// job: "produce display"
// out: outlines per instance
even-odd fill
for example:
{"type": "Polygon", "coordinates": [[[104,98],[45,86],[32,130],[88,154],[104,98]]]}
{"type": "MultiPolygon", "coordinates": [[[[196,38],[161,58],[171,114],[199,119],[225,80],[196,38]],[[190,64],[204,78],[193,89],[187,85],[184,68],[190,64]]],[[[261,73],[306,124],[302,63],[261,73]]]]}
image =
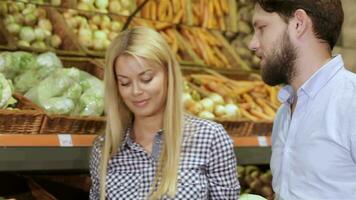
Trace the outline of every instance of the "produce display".
{"type": "Polygon", "coordinates": [[[208,0],[210,1],[202,0],[192,0],[193,25],[202,26],[200,27],[208,28],[224,30],[224,31],[227,30],[229,18],[229,4],[228,0],[208,0]]]}
{"type": "Polygon", "coordinates": [[[50,4],[56,6],[62,5],[61,4],[62,0],[17,0],[20,1],[28,3],[41,4],[50,4]]]}
{"type": "Polygon", "coordinates": [[[249,66],[256,69],[259,68],[259,64],[260,60],[253,52],[248,49],[248,46],[252,38],[253,31],[252,22],[252,17],[253,13],[254,5],[252,1],[241,0],[237,0],[237,21],[236,19],[237,32],[235,33],[228,32],[225,34],[228,39],[231,43],[231,44],[235,49],[237,53],[244,61],[248,63],[249,66]]]}
{"type": "Polygon", "coordinates": [[[134,0],[78,0],[77,7],[77,9],[86,11],[90,11],[106,13],[111,13],[120,15],[129,16],[136,8],[136,4],[134,0]]]}
{"type": "Polygon", "coordinates": [[[237,68],[237,67],[244,70],[250,70],[249,66],[236,54],[232,48],[231,50],[228,43],[222,35],[218,32],[211,32],[205,29],[197,28],[181,27],[180,32],[183,36],[188,42],[191,46],[194,51],[199,57],[199,58],[203,60],[205,65],[208,65],[217,68],[221,68],[230,69],[234,67],[237,68]]]}
{"type": "Polygon", "coordinates": [[[1,6],[0,14],[3,19],[6,28],[11,35],[16,39],[17,45],[24,47],[29,47],[40,50],[45,50],[51,48],[59,48],[62,42],[62,40],[59,35],[55,34],[53,30],[53,25],[47,17],[47,13],[45,9],[34,4],[27,4],[20,2],[12,3],[0,2],[0,8],[1,6]]]}
{"type": "MultiPolygon", "coordinates": [[[[173,24],[178,24],[182,23],[187,24],[189,23],[187,17],[188,13],[186,13],[186,8],[188,1],[182,0],[149,0],[145,5],[140,12],[140,15],[142,18],[149,19],[157,21],[175,23],[173,24]]],[[[137,3],[138,5],[144,2],[142,0],[138,0],[137,3]]]]}
{"type": "Polygon", "coordinates": [[[78,11],[74,10],[69,10],[62,13],[68,25],[73,31],[76,34],[80,44],[86,48],[91,50],[100,51],[105,51],[110,44],[110,41],[114,39],[121,30],[123,26],[126,19],[115,16],[104,15],[100,14],[92,14],[82,13],[78,11]]]}
{"type": "Polygon", "coordinates": [[[43,53],[37,56],[27,52],[2,52],[0,55],[0,71],[7,78],[14,82],[15,91],[25,94],[25,96],[51,114],[61,114],[79,116],[99,116],[103,114],[104,104],[103,100],[104,96],[103,82],[95,77],[85,72],[73,67],[69,68],[63,68],[62,62],[54,53],[50,52],[43,53]]]}
{"type": "Polygon", "coordinates": [[[0,109],[5,109],[11,106],[17,102],[12,96],[13,92],[12,82],[10,80],[6,79],[4,75],[1,72],[0,74],[0,109]]]}
{"type": "Polygon", "coordinates": [[[165,39],[171,48],[172,52],[176,55],[177,60],[181,62],[184,61],[194,63],[198,63],[203,64],[203,61],[198,57],[190,46],[188,42],[184,39],[182,35],[173,25],[174,24],[163,22],[156,22],[148,20],[138,18],[134,18],[131,24],[131,26],[145,26],[153,28],[159,32],[165,39]]]}
{"type": "Polygon", "coordinates": [[[214,120],[229,121],[235,121],[241,119],[250,120],[255,122],[264,121],[273,121],[276,112],[279,106],[279,103],[277,99],[277,92],[278,88],[271,87],[258,80],[257,81],[235,80],[225,77],[213,71],[212,74],[193,74],[185,76],[185,92],[183,98],[185,109],[189,112],[200,117],[214,120]]]}
{"type": "MultiPolygon", "coordinates": [[[[262,170],[257,166],[252,165],[244,166],[238,165],[237,170],[239,176],[239,180],[241,188],[241,194],[253,194],[260,195],[268,199],[269,200],[273,200],[274,198],[274,194],[272,188],[272,175],[271,170],[262,170]]],[[[261,198],[256,197],[256,200],[258,199],[259,200],[261,198]]]]}

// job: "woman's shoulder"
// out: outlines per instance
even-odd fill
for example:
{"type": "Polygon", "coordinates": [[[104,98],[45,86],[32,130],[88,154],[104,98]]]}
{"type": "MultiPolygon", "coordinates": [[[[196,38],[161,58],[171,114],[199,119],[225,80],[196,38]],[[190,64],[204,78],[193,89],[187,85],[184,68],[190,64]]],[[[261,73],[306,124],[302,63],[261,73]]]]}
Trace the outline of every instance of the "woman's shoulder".
{"type": "Polygon", "coordinates": [[[186,114],[184,117],[184,121],[185,125],[184,126],[184,133],[187,134],[194,134],[212,136],[216,136],[220,134],[226,134],[224,127],[220,124],[214,121],[209,120],[200,118],[190,115],[186,114]]]}

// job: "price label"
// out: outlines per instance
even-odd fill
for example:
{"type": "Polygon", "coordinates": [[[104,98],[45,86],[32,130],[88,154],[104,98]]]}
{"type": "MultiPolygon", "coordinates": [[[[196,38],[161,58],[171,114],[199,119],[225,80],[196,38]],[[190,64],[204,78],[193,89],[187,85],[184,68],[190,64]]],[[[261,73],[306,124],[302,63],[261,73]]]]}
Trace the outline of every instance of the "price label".
{"type": "Polygon", "coordinates": [[[260,146],[264,147],[268,146],[267,139],[265,136],[259,136],[257,137],[259,145],[260,146]]]}
{"type": "Polygon", "coordinates": [[[58,137],[60,146],[63,147],[72,147],[73,145],[72,138],[70,134],[59,134],[58,137]]]}

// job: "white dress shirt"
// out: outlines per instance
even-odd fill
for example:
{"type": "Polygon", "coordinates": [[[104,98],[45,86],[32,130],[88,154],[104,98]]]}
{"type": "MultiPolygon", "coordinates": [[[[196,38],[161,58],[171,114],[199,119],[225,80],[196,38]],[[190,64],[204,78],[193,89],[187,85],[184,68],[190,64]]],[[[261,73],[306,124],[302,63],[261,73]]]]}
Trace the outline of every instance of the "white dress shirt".
{"type": "Polygon", "coordinates": [[[286,86],[279,92],[279,99],[283,103],[278,112],[275,121],[272,136],[272,150],[271,167],[273,175],[273,188],[277,195],[277,199],[290,200],[356,200],[356,75],[345,69],[342,57],[339,54],[321,68],[295,93],[290,86],[286,86]],[[294,111],[291,116],[291,104],[295,95],[297,96],[297,103],[294,111]]]}

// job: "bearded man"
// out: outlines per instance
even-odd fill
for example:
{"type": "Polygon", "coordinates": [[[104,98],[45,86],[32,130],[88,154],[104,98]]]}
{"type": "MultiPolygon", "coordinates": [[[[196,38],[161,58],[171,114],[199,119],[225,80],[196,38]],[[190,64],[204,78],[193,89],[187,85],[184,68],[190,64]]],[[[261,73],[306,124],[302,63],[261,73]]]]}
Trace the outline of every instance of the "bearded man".
{"type": "Polygon", "coordinates": [[[282,84],[284,86],[279,93],[279,98],[282,104],[277,113],[274,124],[272,135],[272,155],[270,165],[273,175],[273,187],[277,199],[290,200],[349,200],[356,199],[356,78],[355,74],[345,69],[342,56],[338,55],[333,56],[331,52],[340,34],[344,16],[341,0],[257,0],[253,17],[254,35],[250,43],[250,47],[261,60],[261,74],[264,81],[268,84],[273,86],[282,84]]]}

